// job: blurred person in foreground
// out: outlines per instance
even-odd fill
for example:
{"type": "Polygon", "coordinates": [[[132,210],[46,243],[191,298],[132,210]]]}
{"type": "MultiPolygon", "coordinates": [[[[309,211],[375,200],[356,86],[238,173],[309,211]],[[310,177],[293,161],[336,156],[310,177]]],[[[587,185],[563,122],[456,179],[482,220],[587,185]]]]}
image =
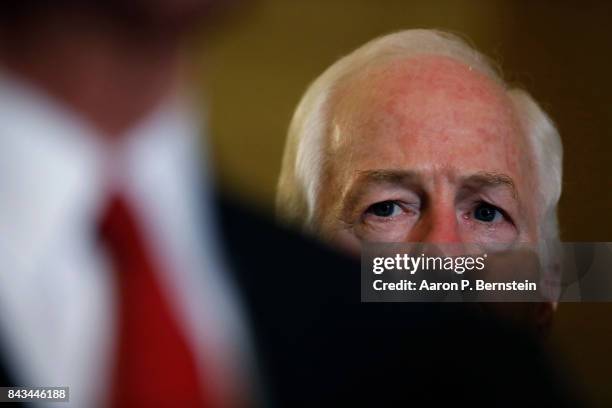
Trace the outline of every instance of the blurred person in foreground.
{"type": "Polygon", "coordinates": [[[210,2],[157,0],[94,2],[69,0],[54,2],[23,1],[1,6],[0,83],[0,385],[70,386],[70,406],[181,406],[188,407],[279,406],[403,405],[420,399],[515,404],[522,402],[566,403],[562,382],[551,369],[547,355],[528,337],[464,309],[417,305],[360,305],[357,269],[351,262],[244,209],[214,189],[199,142],[202,125],[190,97],[182,47],[190,28],[207,21],[210,2]]]}
{"type": "MultiPolygon", "coordinates": [[[[488,59],[455,35],[435,30],[415,29],[395,33],[373,40],[335,63],[313,82],[299,103],[290,126],[277,192],[277,210],[281,218],[352,252],[358,252],[363,242],[426,242],[440,244],[475,244],[482,248],[507,248],[526,243],[535,244],[551,284],[558,281],[559,269],[552,255],[559,245],[556,209],[561,192],[562,144],[554,124],[526,92],[506,84],[488,59]]],[[[537,306],[538,322],[548,324],[553,304],[548,303],[537,306]]]]}

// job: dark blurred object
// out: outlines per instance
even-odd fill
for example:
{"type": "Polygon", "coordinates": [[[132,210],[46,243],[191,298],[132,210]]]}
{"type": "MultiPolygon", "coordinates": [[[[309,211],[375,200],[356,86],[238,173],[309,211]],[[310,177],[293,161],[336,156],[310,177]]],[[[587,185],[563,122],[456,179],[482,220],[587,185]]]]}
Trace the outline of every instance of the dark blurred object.
{"type": "MultiPolygon", "coordinates": [[[[497,317],[468,304],[360,303],[359,294],[358,263],[331,252],[320,244],[278,227],[224,195],[216,204],[217,228],[223,240],[225,257],[230,262],[232,275],[238,285],[253,333],[264,406],[282,407],[395,406],[454,404],[471,406],[502,407],[535,406],[577,407],[582,405],[571,385],[559,371],[539,342],[517,327],[506,324],[497,317]]],[[[0,377],[1,385],[15,384],[8,377],[0,377]]]]}
{"type": "Polygon", "coordinates": [[[359,263],[331,252],[326,247],[279,228],[225,197],[219,208],[226,253],[238,282],[254,332],[259,364],[270,402],[279,407],[396,406],[455,404],[462,406],[564,406],[571,407],[582,406],[574,389],[532,333],[499,317],[498,310],[477,304],[405,303],[360,303],[359,263]]]}

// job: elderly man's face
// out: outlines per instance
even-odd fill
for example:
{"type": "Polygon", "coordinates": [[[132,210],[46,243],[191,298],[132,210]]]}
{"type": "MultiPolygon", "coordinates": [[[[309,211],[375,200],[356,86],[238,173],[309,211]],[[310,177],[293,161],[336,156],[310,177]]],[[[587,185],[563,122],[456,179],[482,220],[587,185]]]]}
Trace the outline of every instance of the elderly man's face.
{"type": "Polygon", "coordinates": [[[392,242],[477,243],[481,244],[496,243],[534,242],[537,238],[535,193],[537,186],[531,150],[511,103],[504,90],[489,78],[465,65],[445,57],[424,56],[387,64],[351,79],[332,97],[333,115],[328,141],[329,163],[324,170],[316,215],[317,224],[321,232],[333,241],[355,249],[359,248],[362,241],[392,242]]]}

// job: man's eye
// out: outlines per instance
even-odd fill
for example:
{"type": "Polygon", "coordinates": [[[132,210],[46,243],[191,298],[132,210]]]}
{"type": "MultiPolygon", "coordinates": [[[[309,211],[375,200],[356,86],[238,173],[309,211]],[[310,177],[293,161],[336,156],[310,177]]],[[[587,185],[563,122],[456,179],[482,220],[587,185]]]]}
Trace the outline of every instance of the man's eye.
{"type": "Polygon", "coordinates": [[[396,202],[392,201],[384,201],[382,202],[376,203],[370,206],[366,211],[366,213],[372,214],[379,217],[392,217],[400,214],[402,210],[400,206],[396,202]]]}
{"type": "Polygon", "coordinates": [[[482,222],[491,223],[500,221],[503,216],[502,212],[496,207],[492,205],[485,203],[480,203],[474,210],[473,214],[474,218],[482,222]]]}

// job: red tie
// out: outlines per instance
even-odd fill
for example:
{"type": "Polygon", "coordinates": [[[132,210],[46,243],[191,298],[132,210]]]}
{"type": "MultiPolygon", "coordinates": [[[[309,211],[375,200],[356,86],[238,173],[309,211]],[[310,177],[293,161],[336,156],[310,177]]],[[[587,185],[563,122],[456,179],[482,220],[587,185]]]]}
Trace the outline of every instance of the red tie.
{"type": "Polygon", "coordinates": [[[147,246],[136,218],[125,198],[115,196],[101,219],[101,238],[111,256],[117,276],[118,316],[118,335],[116,364],[110,402],[112,407],[168,406],[201,407],[217,406],[212,401],[211,390],[205,390],[196,367],[196,361],[162,289],[158,283],[159,269],[147,246]]]}

